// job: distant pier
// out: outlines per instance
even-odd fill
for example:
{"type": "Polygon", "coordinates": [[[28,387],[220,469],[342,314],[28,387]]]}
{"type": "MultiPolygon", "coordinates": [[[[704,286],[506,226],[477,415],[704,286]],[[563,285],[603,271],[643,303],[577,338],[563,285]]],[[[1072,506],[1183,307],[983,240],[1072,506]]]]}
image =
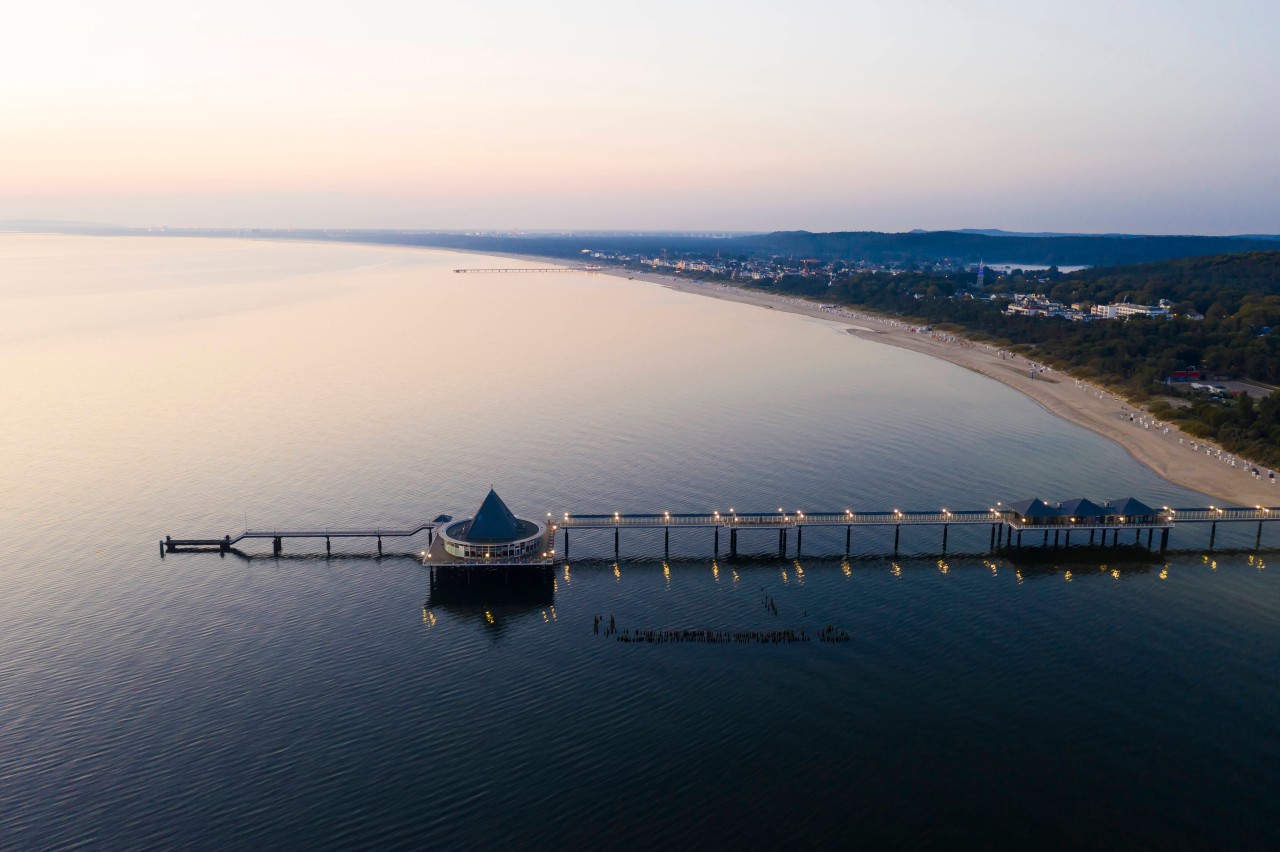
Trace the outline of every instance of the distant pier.
{"type": "Polygon", "coordinates": [[[484,273],[488,274],[505,273],[544,273],[589,272],[599,272],[604,268],[600,266],[577,266],[573,267],[550,267],[522,268],[454,268],[453,273],[484,273]]]}

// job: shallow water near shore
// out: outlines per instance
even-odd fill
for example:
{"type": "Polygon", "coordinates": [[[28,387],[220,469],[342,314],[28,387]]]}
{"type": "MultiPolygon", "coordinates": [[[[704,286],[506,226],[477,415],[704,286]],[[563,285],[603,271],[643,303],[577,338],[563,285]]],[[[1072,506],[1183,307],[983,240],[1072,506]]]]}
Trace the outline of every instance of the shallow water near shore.
{"type": "Polygon", "coordinates": [[[545,582],[435,588],[411,541],[373,559],[364,543],[336,542],[334,559],[306,555],[290,542],[283,558],[158,554],[163,535],[219,536],[249,527],[406,526],[442,513],[467,517],[492,484],[517,513],[972,508],[1025,497],[1139,497],[1158,506],[1212,502],[1157,478],[1109,441],[1058,419],[1010,389],[947,363],[851,337],[837,325],[595,274],[454,275],[454,267],[532,265],[444,252],[218,240],[0,236],[0,349],[6,398],[0,683],[0,832],[16,847],[421,846],[441,848],[671,843],[750,847],[895,839],[1006,842],[1056,834],[1078,844],[1126,840],[1156,846],[1234,837],[1257,846],[1274,843],[1280,639],[1280,589],[1251,528],[1219,529],[1214,555],[1204,551],[1209,531],[1176,531],[1165,559],[1072,548],[1039,560],[987,554],[989,528],[952,529],[945,557],[935,529],[904,530],[902,558],[890,560],[891,531],[857,531],[846,560],[843,530],[805,530],[803,555],[777,559],[776,533],[742,533],[740,560],[715,557],[710,530],[674,530],[665,560],[661,531],[624,531],[617,562],[611,533],[574,532],[571,557],[545,582]],[[748,639],[710,643],[670,631],[710,631],[748,639]],[[784,631],[804,641],[755,641],[784,631]],[[828,626],[849,641],[819,641],[828,626]]]}

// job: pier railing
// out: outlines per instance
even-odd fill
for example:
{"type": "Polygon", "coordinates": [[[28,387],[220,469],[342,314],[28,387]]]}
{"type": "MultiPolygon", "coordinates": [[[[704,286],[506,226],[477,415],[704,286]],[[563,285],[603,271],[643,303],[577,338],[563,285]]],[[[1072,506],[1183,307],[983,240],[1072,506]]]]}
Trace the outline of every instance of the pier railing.
{"type": "MultiPolygon", "coordinates": [[[[1148,547],[1152,544],[1152,533],[1161,532],[1160,549],[1165,549],[1170,531],[1179,525],[1210,524],[1210,548],[1214,544],[1218,523],[1256,522],[1256,543],[1260,543],[1263,523],[1280,521],[1280,507],[1231,508],[1214,506],[1178,508],[1162,507],[1153,514],[1089,516],[1024,516],[1003,505],[986,509],[917,511],[900,510],[815,512],[787,511],[743,514],[734,510],[697,513],[622,513],[584,514],[567,513],[553,522],[548,518],[552,546],[556,529],[563,531],[565,560],[568,558],[569,530],[613,529],[615,552],[619,547],[619,531],[624,528],[661,528],[668,543],[671,528],[712,528],[715,532],[715,546],[718,553],[720,529],[729,532],[730,554],[736,554],[738,532],[753,529],[778,531],[780,550],[785,554],[788,532],[795,531],[796,551],[800,551],[804,527],[846,527],[846,551],[855,527],[894,527],[894,553],[898,550],[900,528],[904,526],[942,526],[942,546],[945,553],[948,529],[953,525],[987,525],[991,527],[991,547],[1022,545],[1023,532],[1043,532],[1042,544],[1048,545],[1050,532],[1056,545],[1062,532],[1069,547],[1072,532],[1087,533],[1090,545],[1099,531],[1105,546],[1108,532],[1114,545],[1123,530],[1146,531],[1148,547]]],[[[245,530],[238,535],[219,538],[165,538],[161,543],[161,553],[183,550],[228,550],[247,539],[271,539],[276,556],[282,553],[284,539],[325,539],[325,552],[331,552],[331,539],[356,538],[376,539],[378,555],[382,553],[382,538],[408,538],[427,532],[429,545],[436,528],[453,520],[445,515],[406,529],[357,529],[245,530]]]]}

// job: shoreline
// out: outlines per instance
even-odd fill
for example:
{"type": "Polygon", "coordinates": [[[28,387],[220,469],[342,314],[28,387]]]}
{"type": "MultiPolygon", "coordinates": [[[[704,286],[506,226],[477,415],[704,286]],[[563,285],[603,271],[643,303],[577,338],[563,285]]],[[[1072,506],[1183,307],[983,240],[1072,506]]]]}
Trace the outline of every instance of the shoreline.
{"type": "MultiPolygon", "coordinates": [[[[1280,486],[1268,477],[1269,469],[1258,465],[1259,477],[1249,473],[1255,466],[1221,449],[1215,443],[1185,435],[1174,424],[1164,423],[1102,387],[1088,383],[990,345],[845,307],[824,308],[818,303],[796,297],[750,290],[716,282],[700,282],[661,274],[612,267],[598,270],[601,274],[658,284],[673,290],[802,315],[832,323],[853,336],[934,357],[975,372],[1020,392],[1051,414],[1089,430],[1122,446],[1130,456],[1165,480],[1230,504],[1247,506],[1280,504],[1280,486]]],[[[510,255],[524,260],[568,266],[586,265],[529,256],[510,255]]]]}

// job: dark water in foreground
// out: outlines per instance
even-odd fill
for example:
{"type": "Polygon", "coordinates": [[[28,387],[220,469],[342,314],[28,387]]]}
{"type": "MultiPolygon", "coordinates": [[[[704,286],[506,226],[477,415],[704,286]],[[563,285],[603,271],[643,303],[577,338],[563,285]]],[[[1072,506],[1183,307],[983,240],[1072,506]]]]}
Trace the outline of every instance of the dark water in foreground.
{"type": "MultiPolygon", "coordinates": [[[[1158,480],[1104,440],[1059,421],[1005,388],[948,365],[856,340],[811,321],[602,277],[452,276],[452,266],[499,264],[441,253],[223,242],[29,238],[0,246],[7,273],[1,354],[11,411],[4,427],[4,556],[0,573],[0,847],[416,847],[938,845],[1276,846],[1280,781],[1280,592],[1267,551],[1200,552],[1208,533],[1175,533],[1176,553],[1148,562],[1076,551],[1033,566],[984,555],[988,531],[951,531],[951,549],[980,555],[878,557],[890,534],[864,533],[843,561],[843,531],[806,530],[804,559],[770,559],[773,535],[757,532],[760,557],[712,560],[710,531],[676,530],[664,564],[660,532],[627,531],[615,566],[610,533],[574,533],[573,564],[556,566],[549,584],[442,589],[410,554],[374,559],[345,544],[334,558],[158,557],[162,534],[222,534],[249,524],[402,523],[471,509],[493,482],[518,512],[880,507],[925,508],[1030,496],[1137,496],[1192,506],[1204,499],[1158,480]],[[810,642],[630,644],[592,631],[597,614],[623,631],[692,629],[754,634],[803,630],[810,642]],[[514,314],[494,347],[493,308],[514,314]],[[827,624],[849,633],[847,643],[815,641],[827,624]]],[[[936,531],[909,530],[904,552],[937,550],[936,531]]],[[[1252,528],[1218,533],[1219,548],[1251,545],[1252,528]]]]}

